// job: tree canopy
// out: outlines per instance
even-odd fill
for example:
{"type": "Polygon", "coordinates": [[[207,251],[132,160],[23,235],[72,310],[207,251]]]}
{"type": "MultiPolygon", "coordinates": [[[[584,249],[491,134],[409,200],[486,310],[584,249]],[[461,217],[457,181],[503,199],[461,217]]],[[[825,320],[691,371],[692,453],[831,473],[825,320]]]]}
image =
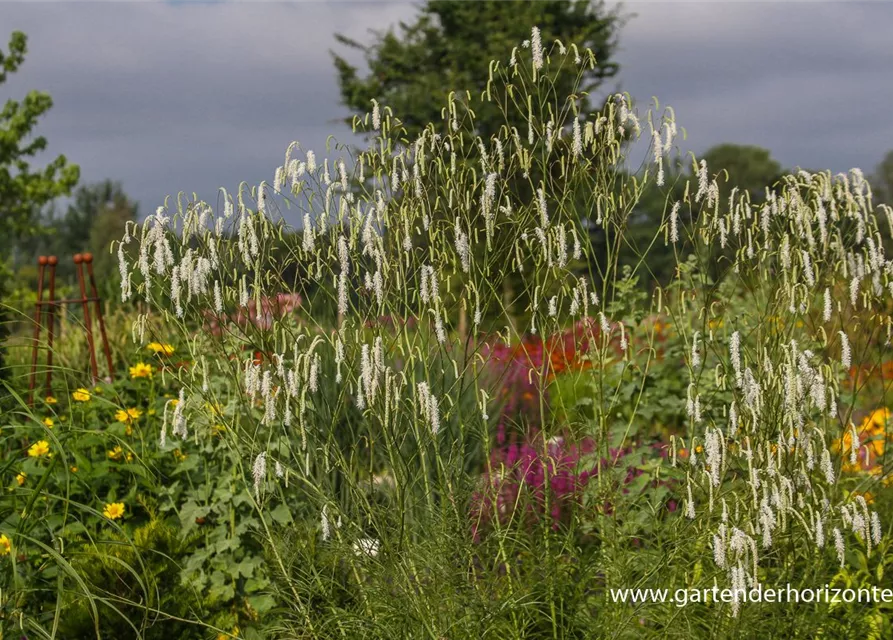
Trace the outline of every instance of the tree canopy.
{"type": "MultiPolygon", "coordinates": [[[[33,221],[40,208],[58,196],[69,194],[79,179],[79,167],[69,163],[63,154],[50,161],[42,170],[31,169],[30,161],[35,155],[46,150],[47,140],[42,136],[32,137],[38,119],[52,107],[53,101],[49,94],[32,89],[21,102],[8,99],[0,113],[0,253],[14,238],[34,232],[33,221]]],[[[25,59],[27,39],[23,33],[17,31],[12,33],[7,54],[0,50],[0,85],[5,82],[9,74],[16,72],[25,59]]]]}
{"type": "MultiPolygon", "coordinates": [[[[472,96],[478,97],[486,88],[491,60],[504,58],[506,53],[530,36],[532,24],[540,28],[544,46],[558,39],[568,47],[572,42],[582,49],[591,48],[599,65],[584,75],[580,90],[591,92],[617,73],[618,67],[613,58],[617,43],[616,35],[625,18],[616,11],[607,9],[603,2],[546,0],[541,2],[485,0],[477,3],[454,0],[428,0],[413,23],[400,23],[399,31],[374,32],[374,42],[363,44],[339,34],[335,38],[349,48],[361,51],[369,68],[369,74],[364,76],[344,58],[333,52],[343,104],[359,117],[368,112],[373,99],[390,108],[401,121],[411,139],[416,137],[428,122],[439,122],[448,93],[470,91],[472,96]]],[[[506,123],[496,104],[475,104],[475,133],[486,139],[506,123]]],[[[555,96],[569,95],[580,69],[570,66],[557,75],[554,88],[555,96]]],[[[584,100],[580,104],[583,114],[592,107],[584,100]]]]}

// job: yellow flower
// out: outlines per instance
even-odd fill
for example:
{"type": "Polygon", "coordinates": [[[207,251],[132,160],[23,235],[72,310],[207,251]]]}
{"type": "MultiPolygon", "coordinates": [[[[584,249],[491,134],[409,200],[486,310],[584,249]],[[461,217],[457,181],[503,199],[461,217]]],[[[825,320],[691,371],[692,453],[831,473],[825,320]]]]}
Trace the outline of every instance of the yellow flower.
{"type": "Polygon", "coordinates": [[[147,345],[147,348],[152,351],[156,354],[161,354],[165,356],[169,356],[173,354],[175,349],[172,345],[168,344],[164,344],[156,342],[152,342],[147,345]]]}
{"type": "Polygon", "coordinates": [[[109,519],[114,520],[121,518],[124,514],[125,507],[123,503],[110,503],[105,505],[103,513],[104,516],[109,519]]]}
{"type": "Polygon", "coordinates": [[[107,451],[108,458],[112,460],[118,461],[123,459],[124,461],[129,462],[133,460],[133,454],[130,452],[125,452],[119,444],[114,449],[107,451]]]}
{"type": "Polygon", "coordinates": [[[126,410],[119,410],[114,414],[117,421],[125,424],[129,424],[143,415],[142,412],[139,408],[131,408],[126,410]]]}
{"type": "Polygon", "coordinates": [[[72,473],[76,473],[78,471],[78,467],[73,465],[69,468],[72,473]]]}
{"type": "Polygon", "coordinates": [[[25,481],[27,476],[24,472],[21,472],[16,475],[16,480],[19,486],[23,485],[25,481]]]}
{"type": "Polygon", "coordinates": [[[46,440],[42,440],[37,442],[29,447],[28,452],[28,457],[40,457],[44,456],[49,453],[49,444],[46,440]]]}
{"type": "Polygon", "coordinates": [[[152,366],[141,362],[129,368],[131,378],[135,378],[152,377],[153,370],[152,366]]]}
{"type": "Polygon", "coordinates": [[[56,404],[59,402],[58,401],[55,397],[51,396],[47,396],[44,401],[48,404],[56,404]]]}
{"type": "Polygon", "coordinates": [[[890,409],[885,408],[880,408],[875,410],[863,419],[862,428],[869,431],[872,435],[878,435],[884,432],[886,428],[886,424],[891,415],[890,409]]]}
{"type": "Polygon", "coordinates": [[[187,454],[182,453],[179,449],[174,449],[173,454],[174,458],[179,462],[181,462],[187,458],[187,454]]]}
{"type": "Polygon", "coordinates": [[[79,388],[74,392],[72,393],[72,397],[75,401],[80,402],[85,402],[89,401],[91,397],[91,393],[87,389],[83,388],[79,388]]]}
{"type": "Polygon", "coordinates": [[[10,555],[11,551],[11,542],[8,537],[3,533],[0,537],[0,556],[10,555]]]}
{"type": "Polygon", "coordinates": [[[49,428],[51,428],[54,426],[54,422],[52,418],[48,417],[47,417],[43,419],[43,424],[49,428]]]}

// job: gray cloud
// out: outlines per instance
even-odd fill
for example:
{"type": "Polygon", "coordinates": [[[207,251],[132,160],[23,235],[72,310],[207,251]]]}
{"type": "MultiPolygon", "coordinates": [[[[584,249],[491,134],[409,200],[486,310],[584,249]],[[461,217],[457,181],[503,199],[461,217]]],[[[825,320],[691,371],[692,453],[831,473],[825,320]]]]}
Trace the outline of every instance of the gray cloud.
{"type": "MultiPolygon", "coordinates": [[[[31,87],[51,92],[56,105],[39,126],[53,154],[62,152],[81,165],[85,182],[117,178],[148,213],[168,194],[183,190],[212,200],[217,187],[270,180],[291,139],[322,154],[329,133],[343,142],[356,141],[345,124],[328,50],[337,46],[332,33],[339,31],[363,39],[368,28],[382,28],[412,16],[416,9],[410,3],[112,3],[0,4],[0,20],[7,30],[21,29],[29,35],[29,55],[23,68],[3,87],[5,96],[20,97],[31,87]]],[[[893,6],[887,4],[631,2],[625,7],[637,13],[621,33],[619,86],[646,106],[653,94],[672,107],[689,136],[682,149],[700,152],[721,141],[767,146],[783,165],[842,171],[856,165],[869,172],[893,144],[893,124],[888,115],[893,99],[893,51],[887,35],[893,22],[893,6]]]]}

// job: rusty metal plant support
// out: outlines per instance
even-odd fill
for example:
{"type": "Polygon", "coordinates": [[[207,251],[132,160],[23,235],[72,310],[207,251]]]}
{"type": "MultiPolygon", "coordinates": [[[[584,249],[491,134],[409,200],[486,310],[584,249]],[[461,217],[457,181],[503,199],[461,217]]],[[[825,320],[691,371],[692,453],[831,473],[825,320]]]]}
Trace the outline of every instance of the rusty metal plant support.
{"type": "Polygon", "coordinates": [[[57,307],[68,304],[80,304],[83,310],[85,331],[90,358],[92,379],[95,384],[99,377],[90,310],[90,302],[94,303],[96,318],[99,325],[103,348],[110,378],[115,375],[99,296],[92,266],[93,256],[89,253],[73,255],[73,261],[76,267],[81,298],[55,300],[55,274],[58,261],[56,256],[39,256],[38,261],[38,283],[31,367],[29,382],[29,403],[33,403],[34,392],[37,376],[38,347],[42,323],[43,311],[46,307],[48,338],[46,389],[46,396],[51,395],[54,331],[54,320],[57,307]],[[49,266],[49,299],[43,300],[45,273],[49,266]],[[90,296],[87,295],[86,283],[88,279],[90,288],[90,296]],[[87,274],[85,279],[84,264],[87,274]]]}

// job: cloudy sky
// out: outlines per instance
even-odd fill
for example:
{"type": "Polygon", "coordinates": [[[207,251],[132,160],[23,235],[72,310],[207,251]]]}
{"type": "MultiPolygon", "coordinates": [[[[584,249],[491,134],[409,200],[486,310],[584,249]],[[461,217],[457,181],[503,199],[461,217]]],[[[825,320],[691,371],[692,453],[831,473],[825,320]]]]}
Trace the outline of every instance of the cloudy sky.
{"type": "MultiPolygon", "coordinates": [[[[0,2],[0,40],[20,29],[30,37],[26,64],[0,88],[0,103],[34,88],[50,92],[56,104],[38,128],[49,140],[51,154],[62,153],[81,166],[83,183],[116,178],[146,214],[167,195],[182,190],[211,200],[217,187],[270,180],[292,139],[322,155],[329,133],[346,143],[355,141],[344,123],[329,49],[336,48],[335,31],[366,40],[369,28],[382,28],[413,17],[417,5],[407,2],[56,2],[0,2]]],[[[677,121],[689,134],[681,149],[698,153],[721,141],[768,147],[783,166],[844,171],[857,166],[870,173],[893,144],[893,2],[646,2],[632,1],[623,5],[633,16],[620,35],[618,87],[646,104],[652,95],[676,109],[677,121]]]]}

